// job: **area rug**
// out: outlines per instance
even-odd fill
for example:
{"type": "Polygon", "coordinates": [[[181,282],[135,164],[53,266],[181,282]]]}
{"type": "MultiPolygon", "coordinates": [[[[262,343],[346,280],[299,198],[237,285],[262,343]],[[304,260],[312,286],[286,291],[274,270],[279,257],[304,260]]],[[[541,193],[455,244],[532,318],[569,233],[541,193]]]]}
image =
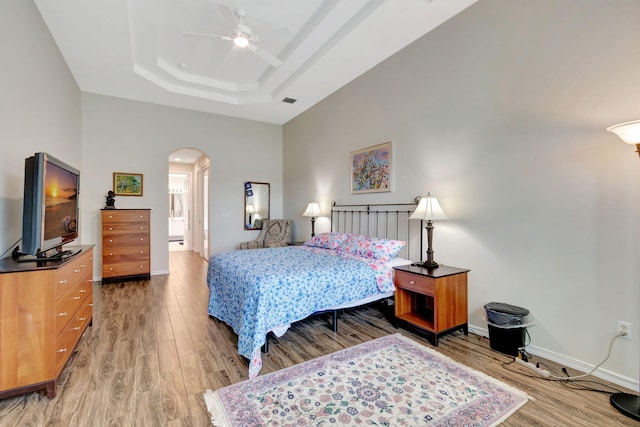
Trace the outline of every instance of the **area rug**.
{"type": "Polygon", "coordinates": [[[278,426],[365,426],[494,426],[503,421],[528,401],[526,394],[510,386],[452,360],[400,334],[394,334],[374,340],[278,371],[222,388],[214,392],[207,390],[203,395],[215,427],[278,426]]]}

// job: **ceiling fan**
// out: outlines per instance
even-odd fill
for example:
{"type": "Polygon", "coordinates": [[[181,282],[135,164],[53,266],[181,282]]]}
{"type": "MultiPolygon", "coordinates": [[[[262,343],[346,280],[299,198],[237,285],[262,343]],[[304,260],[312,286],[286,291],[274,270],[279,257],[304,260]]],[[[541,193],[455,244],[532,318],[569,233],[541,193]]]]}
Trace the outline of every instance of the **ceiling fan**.
{"type": "MultiPolygon", "coordinates": [[[[267,62],[274,67],[278,67],[282,64],[281,60],[275,56],[254,44],[259,38],[253,32],[251,28],[245,25],[243,21],[246,15],[246,9],[239,8],[231,13],[224,13],[233,17],[236,26],[229,35],[223,35],[194,32],[183,32],[182,34],[186,36],[206,38],[210,38],[228,41],[232,41],[235,48],[245,48],[254,53],[259,57],[267,62]]],[[[221,4],[219,6],[227,12],[231,12],[230,6],[221,4]]]]}

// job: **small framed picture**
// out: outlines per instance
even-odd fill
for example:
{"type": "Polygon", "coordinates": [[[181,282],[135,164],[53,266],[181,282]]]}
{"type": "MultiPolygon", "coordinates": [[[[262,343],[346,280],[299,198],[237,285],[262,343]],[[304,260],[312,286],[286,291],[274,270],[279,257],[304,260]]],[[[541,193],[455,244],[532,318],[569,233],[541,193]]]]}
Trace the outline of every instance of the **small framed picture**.
{"type": "Polygon", "coordinates": [[[113,175],[113,190],[116,196],[143,196],[143,174],[132,173],[114,172],[113,175]]]}
{"type": "Polygon", "coordinates": [[[382,144],[362,149],[351,153],[351,194],[382,192],[388,192],[392,191],[392,176],[391,142],[387,142],[382,144]]]}

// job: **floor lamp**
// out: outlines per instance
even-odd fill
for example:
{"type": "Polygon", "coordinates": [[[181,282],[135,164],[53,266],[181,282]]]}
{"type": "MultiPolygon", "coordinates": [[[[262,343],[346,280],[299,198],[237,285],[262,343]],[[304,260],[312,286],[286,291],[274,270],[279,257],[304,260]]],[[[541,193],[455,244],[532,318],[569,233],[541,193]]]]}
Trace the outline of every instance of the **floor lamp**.
{"type": "Polygon", "coordinates": [[[418,206],[408,219],[417,220],[426,220],[427,222],[425,228],[427,231],[427,241],[428,245],[427,252],[427,259],[423,262],[414,264],[430,269],[436,268],[440,265],[434,261],[432,244],[433,230],[434,229],[433,220],[447,219],[447,218],[440,206],[437,198],[431,196],[428,192],[426,197],[420,197],[418,206]]]}
{"type": "MultiPolygon", "coordinates": [[[[640,422],[640,396],[621,392],[612,394],[610,398],[611,404],[623,414],[640,422]]],[[[640,120],[635,121],[627,122],[611,126],[606,130],[614,133],[624,141],[629,144],[635,144],[640,157],[640,120]]]]}
{"type": "Polygon", "coordinates": [[[311,237],[315,237],[315,229],[314,231],[316,216],[317,218],[320,214],[320,209],[318,203],[314,202],[310,202],[312,203],[309,203],[306,209],[303,214],[303,216],[310,217],[311,217],[311,237]]]}

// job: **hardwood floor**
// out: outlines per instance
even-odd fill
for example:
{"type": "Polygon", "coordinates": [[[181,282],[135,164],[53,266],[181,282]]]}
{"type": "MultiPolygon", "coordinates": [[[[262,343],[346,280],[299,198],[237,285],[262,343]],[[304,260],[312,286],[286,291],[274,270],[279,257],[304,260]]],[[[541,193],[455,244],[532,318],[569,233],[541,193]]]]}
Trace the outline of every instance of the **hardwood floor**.
{"type": "MultiPolygon", "coordinates": [[[[171,275],[154,277],[149,281],[104,285],[94,284],[94,326],[88,329],[61,378],[57,398],[50,400],[41,392],[0,400],[0,426],[210,426],[202,395],[203,390],[219,388],[246,378],[249,363],[236,353],[237,337],[230,328],[207,315],[208,291],[206,284],[206,262],[190,251],[170,252],[171,275]]],[[[440,338],[439,352],[527,392],[533,399],[505,422],[503,426],[640,426],[640,424],[619,414],[609,403],[609,395],[572,389],[565,383],[552,382],[530,377],[526,369],[516,365],[502,366],[511,359],[490,349],[486,338],[457,332],[440,338]]],[[[330,315],[316,316],[296,324],[280,339],[270,337],[269,355],[263,357],[263,373],[270,372],[362,342],[389,334],[399,332],[429,346],[427,340],[404,329],[394,329],[377,306],[350,310],[340,315],[338,334],[334,334],[329,326],[330,315]]]]}

